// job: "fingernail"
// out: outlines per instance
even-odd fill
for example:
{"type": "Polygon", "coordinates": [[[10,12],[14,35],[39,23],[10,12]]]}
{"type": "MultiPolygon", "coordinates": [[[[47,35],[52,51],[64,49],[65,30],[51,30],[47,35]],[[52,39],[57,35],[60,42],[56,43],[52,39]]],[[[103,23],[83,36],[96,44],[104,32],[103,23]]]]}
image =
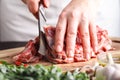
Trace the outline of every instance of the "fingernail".
{"type": "Polygon", "coordinates": [[[68,58],[69,57],[74,57],[74,51],[72,50],[71,50],[67,51],[68,58]]]}
{"type": "Polygon", "coordinates": [[[59,44],[56,49],[57,52],[61,52],[62,50],[62,48],[59,44]]]}

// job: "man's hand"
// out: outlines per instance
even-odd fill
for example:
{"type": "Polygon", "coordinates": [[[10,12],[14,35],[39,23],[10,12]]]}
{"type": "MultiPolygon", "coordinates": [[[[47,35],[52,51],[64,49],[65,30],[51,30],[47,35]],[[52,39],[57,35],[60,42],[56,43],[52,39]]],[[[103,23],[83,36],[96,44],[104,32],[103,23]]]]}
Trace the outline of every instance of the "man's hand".
{"type": "Polygon", "coordinates": [[[31,13],[37,18],[38,18],[38,12],[39,4],[43,4],[43,5],[46,9],[49,5],[49,0],[21,0],[26,4],[27,4],[28,7],[31,13]]]}
{"type": "MultiPolygon", "coordinates": [[[[84,55],[84,58],[89,59],[90,57],[91,50],[90,47],[92,46],[93,49],[96,53],[97,49],[97,43],[98,45],[97,38],[96,30],[95,19],[96,9],[97,1],[99,0],[72,0],[64,9],[60,15],[59,18],[58,22],[56,26],[55,41],[55,48],[56,52],[61,52],[63,50],[63,46],[65,35],[66,37],[66,52],[68,57],[73,57],[74,55],[74,51],[76,42],[77,30],[79,30],[82,43],[84,55]]],[[[23,2],[27,4],[30,11],[31,12],[32,12],[35,17],[38,18],[38,8],[40,3],[42,3],[44,7],[48,7],[49,5],[49,1],[47,0],[23,0],[23,2]]]]}
{"type": "Polygon", "coordinates": [[[90,49],[92,45],[93,50],[96,52],[97,50],[97,42],[98,44],[97,40],[96,27],[95,22],[96,6],[95,7],[96,3],[95,0],[72,0],[64,9],[60,15],[59,18],[56,28],[55,39],[55,48],[56,52],[61,52],[63,49],[63,45],[65,37],[66,35],[66,52],[68,57],[73,57],[74,55],[74,51],[76,42],[77,30],[79,30],[81,39],[82,41],[83,50],[84,54],[84,58],[89,59],[90,59],[91,55],[90,54],[91,49],[90,49]]]}

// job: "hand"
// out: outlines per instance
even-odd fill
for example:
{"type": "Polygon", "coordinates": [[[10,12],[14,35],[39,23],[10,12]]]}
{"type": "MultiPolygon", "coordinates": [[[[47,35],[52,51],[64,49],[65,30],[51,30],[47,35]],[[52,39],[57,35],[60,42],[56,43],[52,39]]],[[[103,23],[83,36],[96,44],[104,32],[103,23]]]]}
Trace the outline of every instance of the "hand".
{"type": "Polygon", "coordinates": [[[27,4],[28,7],[31,13],[38,19],[38,10],[40,2],[42,5],[43,3],[43,5],[46,9],[49,5],[49,0],[21,0],[26,4],[27,4]]]}
{"type": "Polygon", "coordinates": [[[60,15],[59,18],[58,22],[56,26],[55,43],[55,48],[56,52],[61,52],[63,49],[64,38],[66,35],[66,52],[68,57],[72,57],[74,56],[74,52],[76,41],[77,31],[78,29],[81,35],[82,44],[83,48],[84,55],[83,55],[85,59],[90,59],[91,55],[90,57],[90,53],[91,49],[90,51],[91,46],[91,44],[93,49],[96,53],[97,47],[97,36],[96,32],[95,17],[96,9],[94,8],[96,8],[94,0],[72,0],[64,9],[60,15]]]}

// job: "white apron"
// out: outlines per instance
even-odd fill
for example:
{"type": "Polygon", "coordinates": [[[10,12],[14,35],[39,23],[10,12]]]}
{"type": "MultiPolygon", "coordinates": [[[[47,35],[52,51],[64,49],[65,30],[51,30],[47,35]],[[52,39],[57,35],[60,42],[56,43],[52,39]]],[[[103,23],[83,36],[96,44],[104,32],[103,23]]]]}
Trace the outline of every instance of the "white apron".
{"type": "MultiPolygon", "coordinates": [[[[0,0],[0,41],[29,41],[27,40],[34,39],[37,35],[38,37],[38,32],[37,21],[34,17],[29,11],[26,5],[20,0],[0,0]]],[[[119,9],[120,4],[119,0],[106,0],[102,5],[100,11],[98,13],[99,17],[97,18],[98,24],[109,31],[109,35],[112,36],[119,36],[120,38],[120,26],[119,22],[120,12],[119,14],[120,7],[119,9]]],[[[69,0],[51,0],[51,4],[50,8],[46,9],[45,14],[46,12],[47,20],[47,24],[55,25],[58,19],[58,17],[63,8],[71,1],[69,0]]]]}

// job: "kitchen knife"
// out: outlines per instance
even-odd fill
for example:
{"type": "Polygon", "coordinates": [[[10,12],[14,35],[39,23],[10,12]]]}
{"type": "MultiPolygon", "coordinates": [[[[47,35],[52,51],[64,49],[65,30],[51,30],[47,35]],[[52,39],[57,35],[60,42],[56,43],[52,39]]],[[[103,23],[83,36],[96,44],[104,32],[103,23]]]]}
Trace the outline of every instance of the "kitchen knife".
{"type": "Polygon", "coordinates": [[[46,51],[46,39],[43,27],[46,25],[46,18],[44,13],[44,9],[43,5],[40,5],[38,12],[39,15],[38,22],[39,36],[39,48],[38,52],[42,55],[45,55],[46,51]]]}

